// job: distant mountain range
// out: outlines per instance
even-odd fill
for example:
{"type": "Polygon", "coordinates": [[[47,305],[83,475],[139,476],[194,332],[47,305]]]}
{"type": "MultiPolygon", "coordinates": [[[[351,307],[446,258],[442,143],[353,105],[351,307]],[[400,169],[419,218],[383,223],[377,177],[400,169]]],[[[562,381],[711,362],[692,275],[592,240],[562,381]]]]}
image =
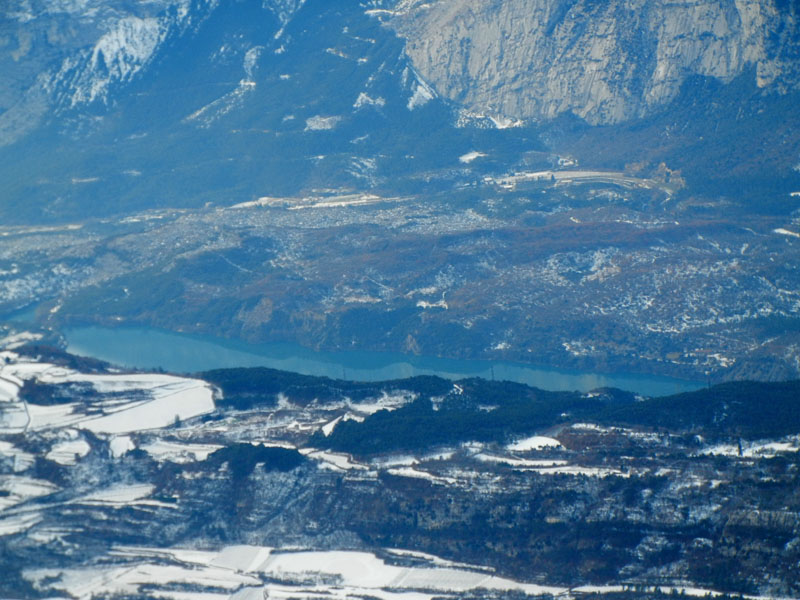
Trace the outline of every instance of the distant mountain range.
{"type": "MultiPolygon", "coordinates": [[[[319,0],[243,2],[231,0],[79,1],[10,0],[0,18],[0,70],[0,176],[9,183],[0,210],[5,219],[62,219],[86,214],[119,213],[140,206],[191,206],[327,187],[373,188],[407,171],[420,173],[447,165],[467,150],[476,128],[516,128],[496,137],[500,145],[580,154],[617,165],[666,161],[673,168],[696,170],[696,181],[708,181],[707,165],[698,170],[694,157],[708,155],[730,163],[730,138],[747,147],[740,179],[798,180],[791,168],[800,163],[793,108],[800,79],[797,6],[787,2],[602,2],[585,0],[480,2],[471,0],[326,2],[319,0]],[[584,128],[582,123],[613,128],[614,148],[608,148],[609,131],[584,128]],[[731,88],[723,105],[713,104],[723,90],[731,88]],[[569,115],[581,121],[552,122],[569,115]],[[776,123],[786,124],[779,136],[773,129],[776,123]],[[720,121],[709,130],[708,118],[720,121]]],[[[731,180],[731,173],[712,173],[710,178],[731,180]]]]}

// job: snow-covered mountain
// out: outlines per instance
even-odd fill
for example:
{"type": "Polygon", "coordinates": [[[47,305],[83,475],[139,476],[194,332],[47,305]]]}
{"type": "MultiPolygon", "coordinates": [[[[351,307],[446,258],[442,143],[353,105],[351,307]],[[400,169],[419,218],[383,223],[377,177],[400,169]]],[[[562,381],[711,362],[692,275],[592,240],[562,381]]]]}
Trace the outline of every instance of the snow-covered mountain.
{"type": "Polygon", "coordinates": [[[381,167],[392,172],[420,166],[402,166],[412,156],[428,158],[422,167],[437,166],[438,148],[416,150],[420,140],[445,132],[453,139],[454,110],[438,101],[405,56],[402,41],[368,10],[374,4],[310,2],[164,2],[70,3],[58,8],[23,4],[7,14],[2,26],[10,45],[20,47],[3,58],[9,71],[17,75],[4,83],[0,133],[6,179],[11,185],[1,209],[18,217],[20,209],[32,218],[130,210],[143,205],[196,205],[205,201],[228,202],[316,187],[372,188],[379,179],[381,167]]]}
{"type": "Polygon", "coordinates": [[[93,1],[53,2],[22,0],[10,3],[3,16],[2,26],[6,47],[12,49],[1,56],[3,72],[14,74],[2,88],[2,115],[0,119],[0,144],[12,143],[41,124],[48,114],[97,102],[107,103],[117,86],[129,82],[149,64],[168,38],[179,35],[195,22],[204,18],[215,3],[194,3],[189,0],[168,0],[145,3],[118,1],[93,1]]]}
{"type": "MultiPolygon", "coordinates": [[[[331,3],[320,0],[243,2],[231,0],[76,0],[72,1],[10,0],[0,18],[0,67],[7,76],[0,83],[0,174],[8,184],[0,210],[8,220],[62,219],[77,215],[124,212],[143,206],[197,206],[209,201],[225,203],[319,188],[371,189],[404,173],[460,166],[448,159],[472,152],[478,129],[503,129],[491,142],[493,149],[515,147],[516,155],[545,146],[558,153],[574,153],[562,127],[547,120],[573,114],[594,125],[646,118],[656,131],[685,131],[716,117],[725,124],[710,131],[689,131],[683,146],[705,140],[697,151],[675,152],[671,142],[625,138],[615,144],[614,168],[641,161],[691,167],[723,136],[748,139],[745,120],[766,114],[770,123],[789,120],[798,78],[796,5],[789,3],[647,3],[637,8],[619,3],[509,1],[489,3],[449,0],[427,3],[391,0],[331,3]],[[731,92],[723,105],[713,104],[721,86],[731,92]]],[[[783,145],[778,155],[761,160],[785,179],[798,161],[798,143],[765,127],[752,147],[783,145]]],[[[588,131],[596,146],[582,150],[590,158],[612,156],[602,144],[609,136],[588,131]]]]}
{"type": "MultiPolygon", "coordinates": [[[[441,0],[434,2],[388,0],[348,4],[386,23],[405,39],[405,50],[414,66],[438,92],[475,112],[500,112],[510,117],[543,119],[569,111],[593,123],[618,122],[649,114],[675,98],[686,79],[694,75],[713,77],[727,83],[747,72],[759,88],[780,92],[796,88],[800,82],[797,45],[798,23],[797,6],[782,2],[689,2],[603,3],[569,0],[554,2],[519,0],[491,3],[462,0],[441,0]]],[[[145,3],[116,0],[45,2],[41,0],[12,0],[1,24],[6,51],[0,60],[4,70],[14,75],[0,87],[0,142],[9,144],[36,126],[50,112],[99,102],[109,104],[122,85],[147,71],[169,45],[196,34],[208,18],[219,18],[236,3],[224,0],[157,0],[145,3]]],[[[263,0],[259,5],[249,3],[264,40],[273,50],[288,47],[291,35],[283,35],[305,4],[305,0],[263,0]]],[[[307,14],[326,12],[322,5],[312,2],[307,14]]]]}

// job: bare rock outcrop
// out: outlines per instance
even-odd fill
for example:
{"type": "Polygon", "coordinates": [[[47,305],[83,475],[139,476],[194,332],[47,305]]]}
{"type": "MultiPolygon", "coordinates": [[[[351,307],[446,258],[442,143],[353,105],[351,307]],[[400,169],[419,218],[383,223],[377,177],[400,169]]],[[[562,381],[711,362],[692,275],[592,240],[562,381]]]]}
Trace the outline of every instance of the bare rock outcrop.
{"type": "Polygon", "coordinates": [[[592,124],[609,124],[645,116],[674,99],[684,81],[692,75],[712,77],[727,83],[744,73],[753,72],[757,86],[781,92],[799,86],[797,5],[779,0],[643,0],[598,2],[594,0],[439,0],[435,2],[412,0],[398,3],[388,22],[407,41],[406,50],[419,73],[443,96],[478,112],[530,119],[548,119],[569,111],[592,124]]]}

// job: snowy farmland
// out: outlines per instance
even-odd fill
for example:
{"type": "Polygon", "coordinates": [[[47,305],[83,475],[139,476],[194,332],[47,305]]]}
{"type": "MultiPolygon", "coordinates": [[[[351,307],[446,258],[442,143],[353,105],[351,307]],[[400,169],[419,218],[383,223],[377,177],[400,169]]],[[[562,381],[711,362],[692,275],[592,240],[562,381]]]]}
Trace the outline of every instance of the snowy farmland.
{"type": "Polygon", "coordinates": [[[191,588],[233,600],[272,597],[282,598],[373,597],[395,600],[430,600],[436,596],[457,597],[457,594],[479,589],[522,592],[529,595],[561,595],[569,591],[565,588],[525,583],[495,576],[484,568],[467,566],[452,567],[449,562],[434,556],[395,550],[388,551],[386,559],[369,552],[341,551],[288,551],[256,546],[229,546],[217,551],[195,551],[179,549],[120,547],[114,550],[113,556],[120,564],[113,567],[74,569],[29,569],[23,576],[41,591],[66,593],[77,598],[89,598],[111,594],[137,594],[147,589],[158,598],[183,599],[191,588]],[[400,566],[396,559],[411,554],[425,566],[400,566]]]}
{"type": "MultiPolygon", "coordinates": [[[[380,556],[371,552],[347,551],[286,550],[250,545],[227,546],[219,550],[191,550],[176,548],[116,547],[105,560],[118,564],[93,568],[67,569],[27,569],[23,575],[39,592],[63,593],[82,600],[103,596],[146,594],[150,597],[177,600],[197,599],[202,600],[324,599],[375,598],[383,600],[431,600],[435,598],[456,598],[472,592],[515,592],[531,597],[547,596],[568,599],[587,594],[620,594],[627,586],[617,585],[578,586],[573,588],[527,583],[497,576],[486,568],[452,563],[432,555],[395,549],[382,551],[380,556]],[[401,566],[404,557],[414,557],[420,566],[401,566]]],[[[719,597],[721,593],[713,589],[673,585],[667,586],[647,586],[646,592],[684,595],[691,597],[719,597]]],[[[775,600],[765,596],[743,595],[747,600],[775,600]]]]}
{"type": "MultiPolygon", "coordinates": [[[[37,362],[8,351],[2,353],[5,363],[0,369],[0,433],[54,429],[68,427],[79,428],[102,434],[121,434],[163,428],[180,421],[212,412],[215,408],[212,386],[201,380],[158,374],[86,374],[52,364],[37,362]],[[80,404],[74,403],[39,405],[19,399],[19,392],[25,381],[33,381],[44,384],[84,384],[91,387],[100,400],[80,404]]],[[[62,447],[61,455],[81,453],[85,448],[76,446],[62,447]]]]}
{"type": "MultiPolygon", "coordinates": [[[[496,439],[463,439],[419,448],[393,447],[371,453],[332,444],[345,428],[362,427],[381,410],[402,424],[407,405],[422,395],[394,385],[350,397],[347,390],[313,385],[314,395],[289,385],[263,393],[254,386],[256,402],[239,404],[226,384],[164,374],[92,373],[22,356],[24,350],[4,352],[0,375],[0,568],[17,577],[0,596],[42,598],[161,598],[177,600],[347,599],[411,600],[546,597],[573,599],[588,594],[626,594],[650,562],[649,554],[667,544],[680,548],[671,533],[685,520],[695,536],[677,557],[712,544],[706,523],[795,528],[797,520],[791,511],[725,511],[725,497],[739,497],[743,486],[728,465],[771,484],[774,477],[791,477],[799,445],[797,434],[753,440],[677,434],[633,426],[598,425],[587,420],[526,428],[496,439]],[[595,544],[597,531],[631,530],[631,546],[611,549],[634,575],[614,579],[577,575],[552,540],[571,531],[571,524],[592,523],[583,539],[588,563],[610,554],[595,544]],[[470,545],[463,553],[439,541],[445,528],[452,528],[470,545]],[[506,534],[538,544],[510,568],[518,553],[506,534]],[[483,534],[490,526],[501,533],[491,539],[483,534]],[[620,490],[629,492],[627,505],[620,500],[620,490]]],[[[715,596],[711,582],[679,574],[688,562],[675,562],[676,576],[661,580],[663,590],[715,596]]],[[[450,394],[460,402],[469,391],[457,383],[450,394]]],[[[499,405],[476,398],[477,412],[499,405]]],[[[430,402],[440,410],[444,400],[436,395],[430,402]]]]}

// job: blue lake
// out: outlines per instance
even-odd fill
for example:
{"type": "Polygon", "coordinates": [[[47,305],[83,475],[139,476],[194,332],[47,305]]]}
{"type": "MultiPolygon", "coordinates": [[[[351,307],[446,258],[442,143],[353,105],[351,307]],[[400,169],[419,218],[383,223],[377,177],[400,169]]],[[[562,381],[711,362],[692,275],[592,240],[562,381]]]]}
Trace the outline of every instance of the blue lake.
{"type": "Polygon", "coordinates": [[[205,336],[178,334],[150,328],[105,328],[92,326],[68,329],[64,332],[70,353],[98,358],[121,366],[151,369],[160,367],[169,371],[187,373],[220,368],[262,366],[305,374],[351,380],[374,381],[403,378],[419,375],[436,375],[450,379],[456,379],[475,376],[491,379],[515,381],[548,390],[572,390],[587,391],[601,387],[615,387],[650,396],[667,395],[702,388],[704,383],[670,378],[629,374],[603,374],[542,368],[512,362],[450,359],[392,353],[355,351],[349,352],[318,352],[293,344],[264,344],[254,345],[205,336]]]}

